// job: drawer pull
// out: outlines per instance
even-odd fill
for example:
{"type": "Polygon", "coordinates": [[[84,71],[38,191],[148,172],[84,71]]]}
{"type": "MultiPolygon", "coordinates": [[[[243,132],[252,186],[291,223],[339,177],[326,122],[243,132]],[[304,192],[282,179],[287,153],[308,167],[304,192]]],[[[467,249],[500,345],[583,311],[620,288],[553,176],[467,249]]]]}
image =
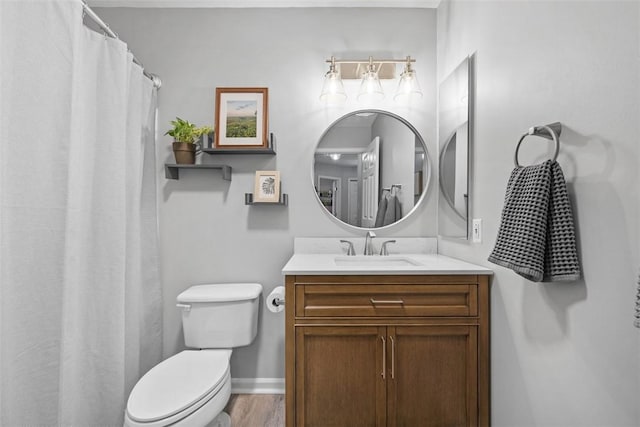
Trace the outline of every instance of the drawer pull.
{"type": "Polygon", "coordinates": [[[391,342],[392,355],[391,362],[391,378],[394,379],[395,379],[395,342],[392,335],[389,338],[391,342]]]}
{"type": "Polygon", "coordinates": [[[384,336],[380,336],[380,337],[382,341],[382,374],[381,372],[382,379],[386,379],[386,355],[385,357],[386,349],[386,341],[384,336]]]}
{"type": "Polygon", "coordinates": [[[372,304],[376,305],[378,304],[382,304],[393,305],[400,304],[400,305],[404,304],[404,301],[402,299],[396,300],[376,300],[372,298],[370,300],[372,304]]]}

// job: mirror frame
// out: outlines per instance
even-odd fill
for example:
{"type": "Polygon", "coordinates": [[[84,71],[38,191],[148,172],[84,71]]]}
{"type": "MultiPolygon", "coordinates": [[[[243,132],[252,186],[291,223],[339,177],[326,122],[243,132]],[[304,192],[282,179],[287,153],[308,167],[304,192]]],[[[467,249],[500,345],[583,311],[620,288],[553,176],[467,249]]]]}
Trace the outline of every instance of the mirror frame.
{"type": "Polygon", "coordinates": [[[396,114],[389,111],[377,109],[361,109],[349,112],[341,116],[332,122],[323,132],[316,142],[311,155],[310,182],[316,200],[322,211],[337,224],[356,230],[364,232],[370,230],[385,230],[404,222],[407,218],[411,217],[422,204],[430,190],[431,179],[433,166],[430,154],[428,148],[424,139],[415,127],[406,119],[396,114]],[[321,200],[317,191],[315,191],[315,182],[314,178],[315,172],[315,154],[320,144],[331,129],[340,121],[348,117],[364,113],[383,114],[396,119],[400,121],[412,131],[423,147],[425,154],[425,164],[427,171],[423,174],[424,186],[421,194],[411,210],[404,215],[401,219],[391,224],[380,227],[361,227],[349,224],[341,220],[327,211],[321,200]]]}

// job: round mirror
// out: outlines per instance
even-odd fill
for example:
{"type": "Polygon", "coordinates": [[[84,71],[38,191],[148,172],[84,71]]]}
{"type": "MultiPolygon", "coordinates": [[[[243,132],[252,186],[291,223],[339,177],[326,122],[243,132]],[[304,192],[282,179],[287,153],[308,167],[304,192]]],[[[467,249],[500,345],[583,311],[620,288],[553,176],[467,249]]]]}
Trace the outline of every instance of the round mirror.
{"type": "Polygon", "coordinates": [[[368,229],[386,227],[407,217],[415,210],[427,192],[430,175],[430,160],[424,141],[415,128],[406,120],[394,114],[378,110],[362,110],[347,114],[336,121],[324,132],[317,145],[314,156],[314,166],[312,176],[315,192],[322,209],[336,219],[351,226],[368,229]]]}

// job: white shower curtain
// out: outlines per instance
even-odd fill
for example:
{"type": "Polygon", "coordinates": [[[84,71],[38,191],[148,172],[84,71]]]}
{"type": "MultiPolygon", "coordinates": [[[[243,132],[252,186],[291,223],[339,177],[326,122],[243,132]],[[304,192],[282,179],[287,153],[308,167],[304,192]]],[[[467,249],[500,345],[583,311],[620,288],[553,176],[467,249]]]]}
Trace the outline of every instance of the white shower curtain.
{"type": "Polygon", "coordinates": [[[161,294],[158,269],[155,149],[155,127],[156,93],[151,82],[143,76],[124,43],[89,30],[82,23],[82,3],[78,0],[0,0],[0,373],[0,426],[60,425],[65,426],[122,425],[126,397],[138,378],[161,359],[161,294]]]}

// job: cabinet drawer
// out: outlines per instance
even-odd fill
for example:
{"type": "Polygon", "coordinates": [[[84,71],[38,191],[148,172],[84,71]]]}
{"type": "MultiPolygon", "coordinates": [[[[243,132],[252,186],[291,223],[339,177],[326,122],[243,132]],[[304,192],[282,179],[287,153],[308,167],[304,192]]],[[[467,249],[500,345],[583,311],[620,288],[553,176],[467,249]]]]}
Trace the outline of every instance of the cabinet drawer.
{"type": "Polygon", "coordinates": [[[332,284],[295,284],[295,313],[297,317],[403,317],[426,316],[477,316],[477,284],[455,284],[403,285],[399,284],[389,285],[354,285],[332,284]]]}

